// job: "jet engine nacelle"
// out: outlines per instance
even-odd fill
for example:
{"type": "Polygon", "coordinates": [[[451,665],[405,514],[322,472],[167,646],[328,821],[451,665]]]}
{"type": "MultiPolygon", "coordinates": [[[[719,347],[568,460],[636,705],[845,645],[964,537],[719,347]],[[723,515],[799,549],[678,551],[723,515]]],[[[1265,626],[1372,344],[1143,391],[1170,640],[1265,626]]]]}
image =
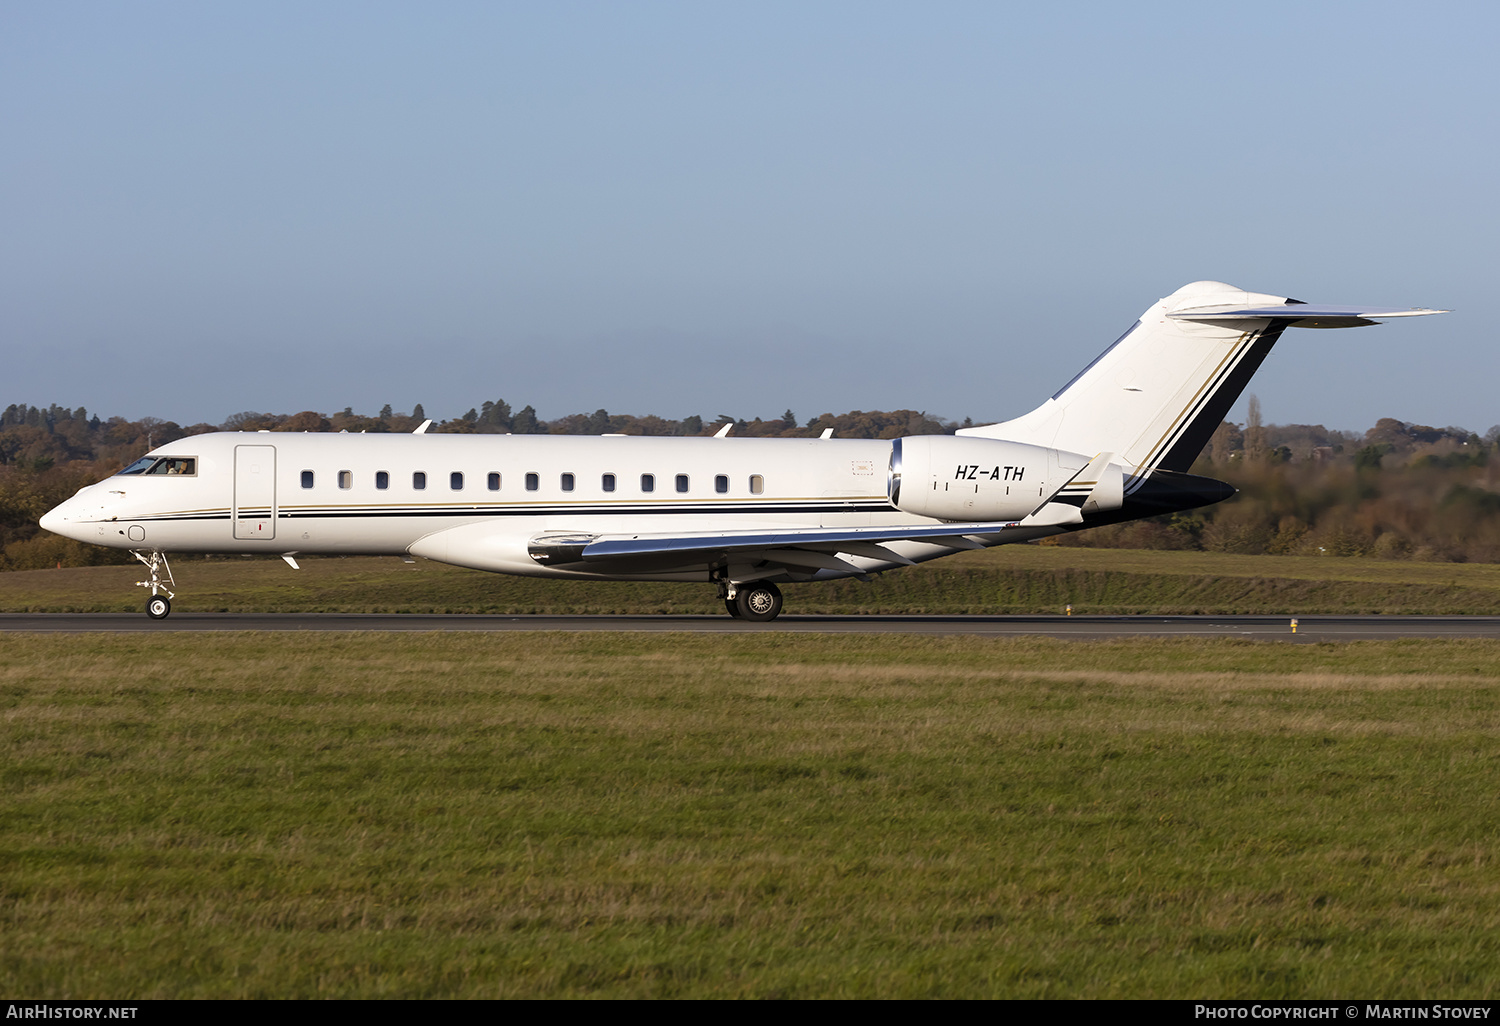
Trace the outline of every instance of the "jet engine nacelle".
{"type": "Polygon", "coordinates": [[[1090,462],[1087,457],[1023,443],[977,438],[936,435],[906,437],[893,441],[888,493],[893,505],[904,512],[951,521],[1020,521],[1036,510],[1090,462]]]}

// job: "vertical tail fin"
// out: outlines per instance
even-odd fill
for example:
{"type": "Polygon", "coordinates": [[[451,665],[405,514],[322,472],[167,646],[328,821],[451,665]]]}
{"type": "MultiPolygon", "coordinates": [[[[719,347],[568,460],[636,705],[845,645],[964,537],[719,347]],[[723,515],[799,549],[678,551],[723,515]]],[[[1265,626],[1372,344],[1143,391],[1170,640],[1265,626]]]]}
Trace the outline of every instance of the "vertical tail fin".
{"type": "Polygon", "coordinates": [[[1431,310],[1376,310],[1355,306],[1315,306],[1284,297],[1246,292],[1221,282],[1203,281],[1187,285],[1150,307],[1136,324],[1039,408],[1019,418],[996,424],[960,430],[959,434],[1019,441],[1087,455],[1110,450],[1142,476],[1156,469],[1184,471],[1192,464],[1286,327],[1347,327],[1378,323],[1373,319],[1443,312],[1431,310]]]}

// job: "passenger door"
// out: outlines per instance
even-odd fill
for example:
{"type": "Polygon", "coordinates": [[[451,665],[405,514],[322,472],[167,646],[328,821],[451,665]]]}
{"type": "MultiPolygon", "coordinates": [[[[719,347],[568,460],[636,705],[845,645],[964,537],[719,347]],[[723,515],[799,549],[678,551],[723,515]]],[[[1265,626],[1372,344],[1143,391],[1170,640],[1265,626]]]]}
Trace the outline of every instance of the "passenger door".
{"type": "Polygon", "coordinates": [[[234,500],[232,514],[234,539],[265,540],[274,539],[276,511],[275,464],[275,447],[270,445],[240,445],[235,447],[234,474],[234,500]]]}

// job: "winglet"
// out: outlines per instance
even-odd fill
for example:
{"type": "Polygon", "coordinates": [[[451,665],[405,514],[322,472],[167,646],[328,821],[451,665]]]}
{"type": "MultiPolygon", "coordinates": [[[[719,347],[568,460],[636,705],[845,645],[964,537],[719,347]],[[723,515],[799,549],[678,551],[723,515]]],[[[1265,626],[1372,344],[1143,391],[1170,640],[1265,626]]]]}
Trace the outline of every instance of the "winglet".
{"type": "Polygon", "coordinates": [[[423,421],[421,425],[420,425],[411,432],[417,435],[425,434],[428,428],[432,423],[431,418],[423,421]]]}

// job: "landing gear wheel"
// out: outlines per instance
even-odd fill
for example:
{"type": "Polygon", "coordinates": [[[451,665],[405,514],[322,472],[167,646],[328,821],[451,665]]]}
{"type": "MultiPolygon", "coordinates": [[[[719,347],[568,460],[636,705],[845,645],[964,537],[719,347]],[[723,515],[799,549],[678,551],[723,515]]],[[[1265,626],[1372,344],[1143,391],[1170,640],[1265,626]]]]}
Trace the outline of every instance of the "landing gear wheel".
{"type": "Polygon", "coordinates": [[[740,618],[742,614],[736,600],[734,599],[725,598],[723,601],[727,612],[733,618],[740,618]]]}
{"type": "Polygon", "coordinates": [[[175,583],[165,554],[159,551],[151,551],[149,555],[137,550],[131,550],[131,555],[147,567],[150,575],[147,581],[137,582],[137,586],[149,588],[151,596],[147,601],[146,611],[151,619],[162,619],[168,616],[170,609],[170,601],[175,595],[171,588],[175,583]]]}
{"type": "Polygon", "coordinates": [[[768,582],[752,582],[738,587],[735,601],[738,607],[740,617],[749,621],[766,622],[774,619],[779,615],[783,604],[782,595],[776,586],[768,582]]]}

